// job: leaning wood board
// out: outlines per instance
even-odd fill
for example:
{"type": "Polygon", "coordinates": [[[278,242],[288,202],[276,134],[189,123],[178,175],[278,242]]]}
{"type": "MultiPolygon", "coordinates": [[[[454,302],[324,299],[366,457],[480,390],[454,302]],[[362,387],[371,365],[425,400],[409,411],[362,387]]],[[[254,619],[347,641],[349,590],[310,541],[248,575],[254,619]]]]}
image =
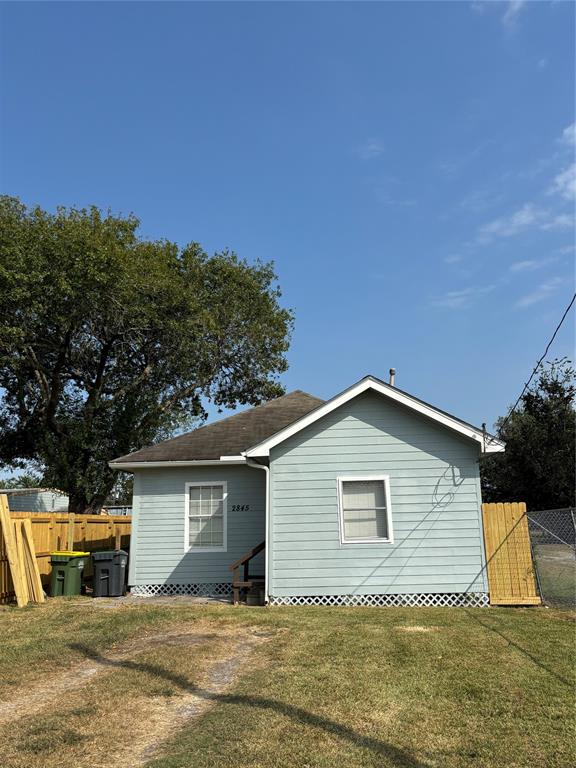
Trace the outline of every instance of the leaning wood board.
{"type": "Polygon", "coordinates": [[[41,603],[45,602],[45,597],[40,575],[32,531],[32,524],[30,518],[22,519],[22,530],[25,558],[30,571],[30,576],[32,587],[32,595],[35,602],[41,603]]]}
{"type": "Polygon", "coordinates": [[[20,521],[13,521],[14,537],[15,538],[21,584],[21,592],[27,604],[30,600],[30,592],[28,586],[28,579],[25,559],[24,554],[24,546],[20,521]]]}
{"type": "Polygon", "coordinates": [[[0,531],[3,537],[8,562],[18,606],[23,607],[28,603],[23,593],[22,584],[23,573],[18,558],[18,552],[12,523],[9,511],[7,498],[5,494],[0,494],[0,531]]]}

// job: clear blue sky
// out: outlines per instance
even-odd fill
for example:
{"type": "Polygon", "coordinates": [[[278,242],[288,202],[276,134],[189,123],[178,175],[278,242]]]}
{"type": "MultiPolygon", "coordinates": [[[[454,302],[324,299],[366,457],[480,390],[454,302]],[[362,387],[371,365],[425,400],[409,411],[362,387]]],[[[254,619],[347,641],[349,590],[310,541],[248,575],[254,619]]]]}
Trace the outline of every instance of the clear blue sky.
{"type": "MultiPolygon", "coordinates": [[[[283,384],[328,398],[369,372],[386,378],[389,367],[396,366],[401,387],[468,420],[491,424],[516,398],[570,298],[574,283],[574,4],[567,2],[516,2],[293,3],[3,3],[2,8],[2,191],[43,207],[93,204],[140,217],[144,236],[199,242],[209,251],[230,247],[246,259],[275,260],[285,304],[295,310],[297,323],[283,384]]],[[[573,355],[574,338],[572,318],[556,340],[554,356],[573,355]]]]}

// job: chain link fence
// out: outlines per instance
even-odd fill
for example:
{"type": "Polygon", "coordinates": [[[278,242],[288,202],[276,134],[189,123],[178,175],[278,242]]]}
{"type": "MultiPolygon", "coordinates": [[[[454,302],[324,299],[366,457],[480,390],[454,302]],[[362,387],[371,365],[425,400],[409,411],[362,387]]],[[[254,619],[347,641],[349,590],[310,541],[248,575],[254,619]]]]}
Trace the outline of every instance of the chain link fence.
{"type": "Polygon", "coordinates": [[[576,608],[576,508],[564,508],[527,513],[533,557],[538,584],[543,602],[547,605],[560,608],[576,608]]]}

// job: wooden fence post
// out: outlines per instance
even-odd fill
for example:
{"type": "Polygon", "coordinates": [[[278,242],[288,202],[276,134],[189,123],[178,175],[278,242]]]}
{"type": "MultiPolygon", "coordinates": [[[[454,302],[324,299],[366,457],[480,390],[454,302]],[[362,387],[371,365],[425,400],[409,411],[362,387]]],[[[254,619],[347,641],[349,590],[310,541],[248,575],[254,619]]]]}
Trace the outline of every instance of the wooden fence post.
{"type": "Polygon", "coordinates": [[[49,532],[50,530],[49,541],[49,551],[56,551],[58,548],[57,536],[56,531],[56,517],[53,513],[50,517],[49,532]]]}
{"type": "Polygon", "coordinates": [[[115,543],[114,547],[116,551],[117,550],[121,549],[121,536],[120,527],[118,523],[114,522],[113,526],[115,543]]]}
{"type": "Polygon", "coordinates": [[[67,551],[74,551],[75,537],[75,514],[71,513],[68,518],[67,533],[67,551]]]}
{"type": "Polygon", "coordinates": [[[86,549],[86,523],[85,519],[82,519],[80,524],[79,543],[81,551],[86,549]]]}

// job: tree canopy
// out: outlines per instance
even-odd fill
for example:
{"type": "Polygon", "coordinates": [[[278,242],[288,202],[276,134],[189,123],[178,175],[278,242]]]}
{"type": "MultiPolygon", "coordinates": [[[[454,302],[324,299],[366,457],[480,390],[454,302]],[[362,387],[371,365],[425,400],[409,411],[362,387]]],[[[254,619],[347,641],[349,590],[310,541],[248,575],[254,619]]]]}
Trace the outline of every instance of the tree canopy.
{"type": "Polygon", "coordinates": [[[541,510],[575,506],[575,461],[576,427],[574,401],[576,391],[574,370],[569,360],[560,359],[541,367],[535,383],[522,397],[518,408],[508,417],[499,419],[496,425],[497,436],[506,442],[506,451],[502,454],[492,454],[483,458],[481,468],[483,498],[485,502],[525,501],[529,510],[541,510]]]}
{"type": "Polygon", "coordinates": [[[250,264],[228,251],[209,255],[194,241],[183,248],[167,240],[151,241],[138,236],[139,221],[133,216],[116,216],[96,209],[58,208],[55,214],[23,205],[17,198],[0,197],[0,388],[0,463],[12,467],[37,466],[45,482],[69,493],[72,512],[98,510],[114,484],[115,476],[107,462],[205,417],[205,401],[224,407],[257,403],[283,393],[276,377],[287,368],[286,357],[293,320],[291,312],[279,305],[280,293],[271,263],[250,264]]]}
{"type": "Polygon", "coordinates": [[[8,478],[0,479],[0,488],[5,489],[30,488],[38,488],[42,486],[41,478],[27,473],[24,473],[17,476],[13,476],[8,478]]]}

